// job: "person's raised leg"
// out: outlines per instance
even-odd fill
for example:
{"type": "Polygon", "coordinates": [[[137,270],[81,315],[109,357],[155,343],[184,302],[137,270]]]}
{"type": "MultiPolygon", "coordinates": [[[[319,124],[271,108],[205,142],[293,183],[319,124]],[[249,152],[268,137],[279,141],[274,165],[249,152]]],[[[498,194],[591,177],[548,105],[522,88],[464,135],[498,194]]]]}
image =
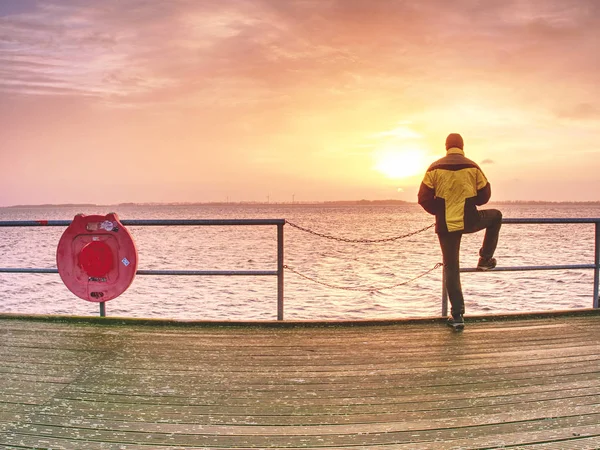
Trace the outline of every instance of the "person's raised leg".
{"type": "Polygon", "coordinates": [[[479,211],[480,221],[485,229],[485,233],[483,243],[479,253],[480,257],[487,259],[493,258],[497,246],[502,222],[502,214],[499,210],[493,209],[488,210],[483,210],[479,211]]]}
{"type": "Polygon", "coordinates": [[[478,270],[488,270],[493,269],[496,265],[496,261],[493,257],[498,244],[499,234],[502,222],[502,213],[498,210],[494,209],[478,210],[478,221],[470,227],[464,232],[473,233],[485,229],[485,233],[483,242],[479,252],[480,257],[477,267],[478,270]]]}

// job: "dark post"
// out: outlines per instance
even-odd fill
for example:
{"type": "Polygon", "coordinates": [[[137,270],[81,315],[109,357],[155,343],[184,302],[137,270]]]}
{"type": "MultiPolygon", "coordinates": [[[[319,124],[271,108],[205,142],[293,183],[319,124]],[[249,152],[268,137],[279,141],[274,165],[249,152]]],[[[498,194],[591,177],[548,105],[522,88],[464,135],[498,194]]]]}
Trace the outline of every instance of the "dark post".
{"type": "Polygon", "coordinates": [[[595,255],[594,282],[594,289],[593,308],[600,308],[599,294],[600,274],[600,222],[595,222],[595,255]]]}
{"type": "Polygon", "coordinates": [[[278,244],[277,253],[277,320],[284,320],[284,223],[282,223],[277,225],[277,240],[278,244]]]}
{"type": "Polygon", "coordinates": [[[106,313],[105,302],[101,302],[99,303],[100,309],[100,317],[106,317],[106,313]]]}

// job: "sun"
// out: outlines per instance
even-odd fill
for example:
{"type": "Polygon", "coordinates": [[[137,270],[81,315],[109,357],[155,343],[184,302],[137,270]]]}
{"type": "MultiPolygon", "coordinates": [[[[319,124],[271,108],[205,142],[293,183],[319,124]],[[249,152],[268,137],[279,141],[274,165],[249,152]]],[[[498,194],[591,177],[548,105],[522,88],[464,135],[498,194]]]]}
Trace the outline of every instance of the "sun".
{"type": "Polygon", "coordinates": [[[387,177],[393,179],[399,179],[411,177],[420,174],[424,173],[427,167],[426,156],[424,151],[416,148],[407,148],[385,147],[374,153],[375,162],[374,169],[378,171],[387,177]]]}

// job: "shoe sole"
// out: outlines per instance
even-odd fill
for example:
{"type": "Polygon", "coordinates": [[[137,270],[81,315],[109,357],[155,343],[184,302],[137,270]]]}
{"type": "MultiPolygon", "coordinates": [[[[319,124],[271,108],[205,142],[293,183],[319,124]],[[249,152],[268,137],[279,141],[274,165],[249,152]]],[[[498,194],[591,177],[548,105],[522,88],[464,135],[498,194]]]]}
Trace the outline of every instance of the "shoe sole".
{"type": "Polygon", "coordinates": [[[447,323],[448,326],[452,328],[456,331],[462,331],[464,328],[464,323],[462,324],[457,324],[447,323]]]}
{"type": "Polygon", "coordinates": [[[479,266],[475,269],[478,271],[487,271],[495,269],[495,265],[494,267],[479,267],[479,266]]]}

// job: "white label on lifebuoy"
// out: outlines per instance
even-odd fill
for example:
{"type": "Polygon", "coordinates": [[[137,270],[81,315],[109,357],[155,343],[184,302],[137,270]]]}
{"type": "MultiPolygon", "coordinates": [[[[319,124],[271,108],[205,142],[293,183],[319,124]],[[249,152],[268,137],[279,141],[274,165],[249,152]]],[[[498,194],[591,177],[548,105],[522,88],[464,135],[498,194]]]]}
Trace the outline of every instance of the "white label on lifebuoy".
{"type": "Polygon", "coordinates": [[[123,265],[128,266],[130,263],[128,259],[127,258],[123,258],[122,261],[123,265]]]}
{"type": "Polygon", "coordinates": [[[113,230],[114,226],[113,222],[106,220],[108,221],[105,221],[100,224],[100,228],[110,232],[111,231],[113,230]]]}

